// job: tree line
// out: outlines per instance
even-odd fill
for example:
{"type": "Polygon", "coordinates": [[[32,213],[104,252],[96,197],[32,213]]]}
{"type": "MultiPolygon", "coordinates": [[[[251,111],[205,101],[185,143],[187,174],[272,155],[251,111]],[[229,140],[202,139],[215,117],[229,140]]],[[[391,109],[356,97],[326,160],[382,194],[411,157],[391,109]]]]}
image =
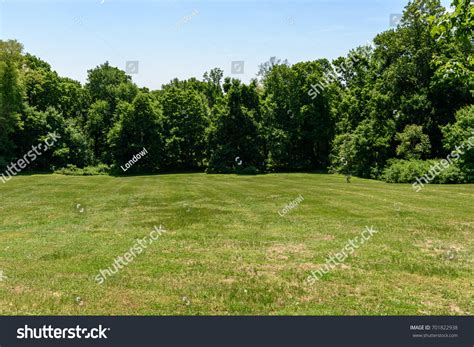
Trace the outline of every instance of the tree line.
{"type": "MultiPolygon", "coordinates": [[[[283,171],[326,171],[396,182],[410,182],[427,171],[435,160],[448,156],[456,147],[474,135],[472,28],[474,11],[469,0],[453,0],[454,11],[448,11],[436,0],[414,0],[408,3],[398,27],[378,34],[370,45],[355,48],[346,55],[331,61],[326,59],[290,64],[274,57],[260,65],[258,76],[248,84],[224,75],[219,67],[205,73],[202,79],[172,80],[157,91],[138,87],[126,73],[107,62],[89,70],[86,84],[58,75],[47,62],[23,51],[22,45],[14,40],[0,41],[0,169],[4,170],[52,132],[57,132],[61,139],[53,148],[28,166],[29,171],[54,171],[66,173],[125,173],[119,168],[144,149],[148,153],[127,169],[127,174],[186,171],[205,171],[209,173],[236,173],[248,174],[283,171]]],[[[436,177],[435,182],[474,182],[474,148],[469,148],[436,177]]]]}

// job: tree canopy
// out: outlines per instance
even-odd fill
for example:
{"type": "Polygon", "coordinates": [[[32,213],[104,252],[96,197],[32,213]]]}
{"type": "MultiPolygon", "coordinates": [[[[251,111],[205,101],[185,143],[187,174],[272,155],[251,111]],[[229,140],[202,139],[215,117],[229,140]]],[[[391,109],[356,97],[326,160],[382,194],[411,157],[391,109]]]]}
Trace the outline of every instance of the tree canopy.
{"type": "MultiPolygon", "coordinates": [[[[53,130],[61,133],[61,140],[52,151],[35,162],[27,169],[48,171],[70,166],[80,167],[104,165],[116,172],[144,147],[149,152],[126,173],[198,170],[223,173],[251,173],[295,170],[336,172],[377,179],[386,177],[391,168],[412,167],[417,163],[445,157],[473,135],[474,58],[473,47],[474,10],[469,0],[454,0],[452,12],[443,8],[438,0],[413,0],[408,3],[398,27],[378,34],[370,46],[355,47],[346,55],[331,61],[323,59],[292,64],[274,57],[261,64],[256,78],[247,84],[228,77],[218,68],[205,72],[202,79],[174,80],[154,91],[138,87],[126,73],[107,62],[89,70],[86,84],[58,75],[47,62],[23,51],[23,46],[17,41],[0,41],[0,169],[5,169],[9,163],[24,156],[31,147],[53,130]]],[[[474,156],[470,148],[454,163],[459,182],[474,181],[474,156]]]]}

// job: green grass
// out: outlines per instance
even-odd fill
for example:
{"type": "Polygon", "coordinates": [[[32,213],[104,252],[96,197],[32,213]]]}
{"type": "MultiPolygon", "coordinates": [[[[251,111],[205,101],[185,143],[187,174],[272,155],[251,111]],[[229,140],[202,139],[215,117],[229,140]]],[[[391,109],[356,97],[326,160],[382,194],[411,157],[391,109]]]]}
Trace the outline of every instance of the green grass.
{"type": "Polygon", "coordinates": [[[273,174],[258,176],[180,174],[136,177],[76,177],[56,175],[19,176],[0,186],[0,268],[7,278],[0,282],[0,313],[4,315],[174,315],[429,315],[457,315],[474,313],[473,295],[474,185],[432,185],[415,194],[410,185],[398,185],[354,178],[348,185],[341,176],[312,174],[273,174]],[[366,226],[374,226],[379,232],[338,267],[311,286],[304,283],[310,272],[323,265],[327,256],[340,250],[348,240],[360,234],[366,226]],[[140,238],[148,236],[154,225],[161,225],[168,231],[151,245],[130,264],[100,285],[93,281],[99,270],[109,267],[117,256],[122,255],[140,238]],[[305,198],[300,205],[282,217],[277,212],[301,195],[305,198]],[[86,210],[80,214],[77,204],[86,210]]]}

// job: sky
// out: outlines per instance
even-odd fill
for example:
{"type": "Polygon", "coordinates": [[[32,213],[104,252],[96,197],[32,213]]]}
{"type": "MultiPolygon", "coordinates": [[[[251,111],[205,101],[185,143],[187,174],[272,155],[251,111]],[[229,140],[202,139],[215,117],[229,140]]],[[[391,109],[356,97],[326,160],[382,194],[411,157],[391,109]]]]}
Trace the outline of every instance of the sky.
{"type": "MultiPolygon", "coordinates": [[[[24,45],[25,51],[46,61],[60,74],[85,83],[88,70],[106,62],[125,70],[128,64],[132,78],[139,86],[157,89],[174,78],[186,79],[191,77],[202,78],[203,73],[215,67],[223,68],[225,76],[231,76],[247,82],[256,76],[258,65],[274,56],[294,63],[322,58],[333,59],[348,53],[350,49],[369,43],[376,34],[391,28],[390,15],[402,13],[408,1],[398,0],[222,0],[203,0],[199,1],[181,0],[28,0],[0,0],[0,40],[15,39],[24,45]],[[243,62],[243,71],[232,71],[232,62],[243,62]]],[[[451,1],[443,0],[442,4],[447,7],[451,1]]]]}

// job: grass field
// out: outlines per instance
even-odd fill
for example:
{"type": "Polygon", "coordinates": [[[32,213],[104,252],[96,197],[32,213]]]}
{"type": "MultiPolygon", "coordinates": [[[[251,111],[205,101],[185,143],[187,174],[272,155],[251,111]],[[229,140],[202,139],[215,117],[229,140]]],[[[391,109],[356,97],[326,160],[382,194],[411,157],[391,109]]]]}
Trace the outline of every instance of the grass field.
{"type": "Polygon", "coordinates": [[[5,315],[21,314],[84,315],[342,315],[462,315],[474,313],[474,235],[474,185],[432,185],[415,194],[410,185],[394,185],[354,178],[348,185],[342,176],[313,174],[274,174],[254,176],[178,174],[134,177],[75,177],[55,175],[19,176],[0,186],[0,269],[5,277],[0,282],[0,314],[5,315]],[[310,287],[305,281],[311,271],[323,266],[326,256],[339,251],[348,241],[361,233],[366,226],[372,226],[379,232],[342,263],[310,287]],[[115,258],[127,252],[137,239],[145,237],[160,223],[167,231],[128,265],[99,285],[94,279],[100,270],[110,267],[115,258]],[[277,212],[300,195],[305,199],[283,217],[277,212]]]}

